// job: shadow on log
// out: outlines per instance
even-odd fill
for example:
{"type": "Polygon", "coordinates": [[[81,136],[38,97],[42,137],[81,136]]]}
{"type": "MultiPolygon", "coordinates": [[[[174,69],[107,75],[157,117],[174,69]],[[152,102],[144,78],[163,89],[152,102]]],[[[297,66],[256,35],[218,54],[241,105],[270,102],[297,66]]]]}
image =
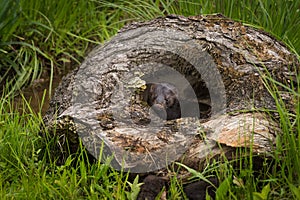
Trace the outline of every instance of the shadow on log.
{"type": "MultiPolygon", "coordinates": [[[[99,153],[103,150],[102,159],[113,156],[112,167],[135,173],[144,173],[162,169],[176,160],[180,160],[186,165],[198,170],[202,169],[210,158],[217,158],[221,155],[228,155],[239,147],[249,148],[256,154],[268,154],[274,149],[276,135],[280,133],[277,119],[276,104],[265,83],[267,75],[278,82],[288,86],[295,84],[299,63],[296,57],[282,43],[263,31],[252,28],[219,15],[185,17],[171,15],[146,22],[130,24],[122,29],[113,39],[94,50],[78,68],[65,77],[56,91],[44,120],[50,134],[59,135],[62,154],[66,157],[63,138],[68,139],[73,152],[78,145],[78,137],[82,140],[84,146],[95,158],[99,158],[99,153]],[[143,99],[149,83],[168,83],[177,88],[182,118],[166,120],[156,115],[152,108],[143,99]]],[[[278,85],[278,93],[284,101],[288,110],[294,112],[292,96],[278,85]]],[[[168,102],[168,96],[163,100],[168,102]]]]}

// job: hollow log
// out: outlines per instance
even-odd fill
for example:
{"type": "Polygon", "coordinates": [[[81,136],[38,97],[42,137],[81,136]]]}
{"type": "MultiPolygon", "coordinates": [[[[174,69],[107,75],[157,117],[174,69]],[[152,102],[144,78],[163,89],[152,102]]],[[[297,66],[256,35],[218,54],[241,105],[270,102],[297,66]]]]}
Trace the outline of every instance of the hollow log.
{"type": "MultiPolygon", "coordinates": [[[[221,155],[228,155],[239,147],[247,148],[254,154],[268,154],[274,150],[276,137],[281,132],[276,111],[276,103],[268,87],[268,77],[291,88],[295,85],[299,62],[294,54],[282,43],[264,31],[247,26],[218,14],[213,15],[185,17],[172,15],[145,22],[132,23],[122,28],[116,36],[90,53],[80,67],[76,69],[63,79],[56,91],[44,120],[50,134],[60,136],[59,145],[63,154],[67,153],[64,147],[67,138],[72,151],[77,149],[80,139],[87,150],[97,159],[102,152],[102,160],[113,155],[112,167],[136,173],[149,172],[164,168],[171,163],[178,160],[195,169],[201,169],[210,158],[216,158],[221,155]],[[178,89],[181,114],[181,118],[170,120],[161,119],[145,103],[141,97],[148,83],[171,83],[178,89]]],[[[283,99],[288,110],[294,113],[294,103],[291,95],[283,86],[277,85],[279,98],[283,99]]]]}

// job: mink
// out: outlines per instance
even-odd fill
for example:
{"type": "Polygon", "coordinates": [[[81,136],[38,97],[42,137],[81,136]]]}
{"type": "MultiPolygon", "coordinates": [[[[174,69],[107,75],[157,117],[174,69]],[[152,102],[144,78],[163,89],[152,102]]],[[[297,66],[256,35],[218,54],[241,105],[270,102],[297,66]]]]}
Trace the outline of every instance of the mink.
{"type": "Polygon", "coordinates": [[[145,100],[148,104],[160,118],[168,120],[176,119],[181,117],[181,111],[180,104],[178,98],[178,91],[175,86],[169,83],[148,83],[147,86],[146,84],[147,88],[145,91],[145,95],[144,96],[145,100]]]}

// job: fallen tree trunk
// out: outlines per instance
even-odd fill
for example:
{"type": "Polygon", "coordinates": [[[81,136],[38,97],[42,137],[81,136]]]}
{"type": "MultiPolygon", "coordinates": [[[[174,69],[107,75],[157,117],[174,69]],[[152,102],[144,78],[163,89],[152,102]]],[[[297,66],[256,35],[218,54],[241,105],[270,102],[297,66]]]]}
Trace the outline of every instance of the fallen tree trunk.
{"type": "MultiPolygon", "coordinates": [[[[280,131],[276,111],[276,102],[266,86],[270,77],[280,83],[289,86],[295,84],[299,63],[296,57],[282,43],[263,31],[249,27],[219,15],[197,16],[189,18],[171,15],[146,22],[131,24],[125,27],[110,41],[94,50],[86,59],[80,67],[65,77],[56,91],[44,120],[50,134],[58,135],[62,154],[66,156],[65,142],[68,138],[72,153],[79,146],[78,137],[82,140],[84,146],[97,159],[103,147],[103,158],[113,156],[112,166],[118,169],[123,168],[135,173],[149,172],[164,168],[176,160],[196,169],[201,169],[210,158],[216,158],[221,155],[228,155],[240,147],[246,147],[255,154],[270,153],[275,147],[275,140],[280,131]],[[143,93],[145,85],[151,82],[170,83],[178,87],[182,118],[173,120],[163,120],[153,114],[150,107],[144,104],[140,94],[143,93]]],[[[283,87],[277,84],[279,98],[283,99],[289,112],[293,112],[294,106],[291,94],[283,87]]]]}

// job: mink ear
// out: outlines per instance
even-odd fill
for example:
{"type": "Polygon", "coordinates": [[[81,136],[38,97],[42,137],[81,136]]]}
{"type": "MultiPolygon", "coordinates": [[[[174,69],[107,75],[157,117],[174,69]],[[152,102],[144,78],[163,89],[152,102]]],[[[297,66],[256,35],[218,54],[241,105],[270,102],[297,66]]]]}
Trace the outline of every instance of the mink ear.
{"type": "Polygon", "coordinates": [[[143,95],[142,97],[144,101],[148,103],[150,106],[152,101],[150,98],[153,97],[149,94],[152,93],[153,93],[154,89],[154,85],[149,83],[146,84],[146,89],[144,90],[143,95]]]}
{"type": "Polygon", "coordinates": [[[149,89],[150,93],[154,93],[153,92],[155,89],[155,85],[153,84],[151,84],[149,89]]]}
{"type": "Polygon", "coordinates": [[[153,92],[155,86],[153,85],[155,84],[151,84],[150,87],[150,92],[153,92]]]}

